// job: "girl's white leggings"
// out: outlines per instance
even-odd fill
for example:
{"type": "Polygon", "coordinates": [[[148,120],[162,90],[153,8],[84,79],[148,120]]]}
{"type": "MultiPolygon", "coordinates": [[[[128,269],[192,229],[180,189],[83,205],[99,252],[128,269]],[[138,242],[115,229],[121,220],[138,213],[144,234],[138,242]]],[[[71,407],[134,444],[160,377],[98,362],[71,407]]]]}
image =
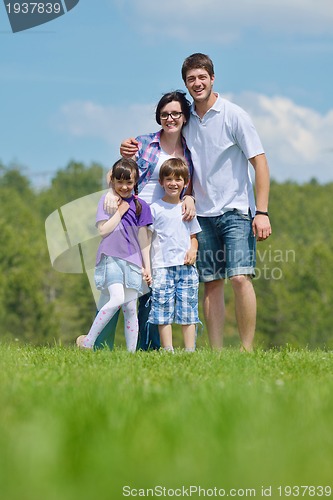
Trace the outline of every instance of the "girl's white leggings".
{"type": "Polygon", "coordinates": [[[131,352],[135,352],[137,343],[138,333],[138,324],[136,302],[138,294],[136,290],[124,288],[123,284],[117,283],[111,285],[108,287],[110,298],[108,302],[100,309],[83,343],[85,347],[92,348],[98,336],[111,319],[118,309],[122,308],[124,315],[124,327],[127,350],[131,352]]]}

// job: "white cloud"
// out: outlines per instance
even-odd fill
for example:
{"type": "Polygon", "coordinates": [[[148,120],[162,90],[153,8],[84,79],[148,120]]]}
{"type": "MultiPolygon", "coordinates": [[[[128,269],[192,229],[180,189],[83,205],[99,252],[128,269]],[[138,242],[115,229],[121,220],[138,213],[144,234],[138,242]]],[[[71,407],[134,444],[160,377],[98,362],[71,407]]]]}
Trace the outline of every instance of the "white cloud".
{"type": "MultiPolygon", "coordinates": [[[[252,93],[244,93],[237,95],[231,95],[225,96],[239,105],[249,113],[255,124],[261,138],[269,161],[272,177],[281,182],[289,179],[304,183],[314,177],[321,182],[333,181],[333,152],[331,148],[331,139],[333,135],[333,109],[323,115],[312,109],[299,106],[289,99],[281,96],[269,97],[264,95],[252,93]]],[[[75,137],[84,138],[88,141],[101,140],[117,149],[122,139],[132,136],[155,131],[159,128],[154,119],[154,105],[131,105],[127,107],[105,106],[88,101],[80,102],[68,102],[62,108],[56,120],[62,131],[75,137]]]]}
{"type": "Polygon", "coordinates": [[[137,30],[148,35],[168,36],[182,40],[203,40],[227,43],[240,37],[243,31],[247,29],[274,34],[288,34],[292,35],[303,34],[316,36],[321,35],[332,36],[333,4],[331,0],[279,0],[279,2],[269,2],[265,0],[239,0],[235,2],[224,2],[217,0],[172,0],[166,2],[151,2],[151,0],[128,0],[124,2],[117,2],[118,7],[127,19],[134,22],[137,30]]]}
{"type": "Polygon", "coordinates": [[[321,182],[333,181],[333,151],[330,152],[331,144],[331,139],[333,135],[333,109],[323,115],[312,109],[296,105],[292,100],[280,96],[270,97],[253,93],[243,93],[237,96],[229,96],[232,100],[248,111],[254,122],[262,140],[266,152],[269,159],[272,175],[275,179],[280,181],[291,179],[303,182],[315,177],[321,182]]]}
{"type": "Polygon", "coordinates": [[[155,129],[157,125],[154,118],[154,105],[149,104],[145,105],[134,104],[127,107],[123,106],[105,106],[89,101],[73,101],[67,103],[62,106],[58,114],[53,121],[57,129],[67,133],[78,138],[99,138],[117,149],[122,139],[142,133],[148,133],[155,129]]]}

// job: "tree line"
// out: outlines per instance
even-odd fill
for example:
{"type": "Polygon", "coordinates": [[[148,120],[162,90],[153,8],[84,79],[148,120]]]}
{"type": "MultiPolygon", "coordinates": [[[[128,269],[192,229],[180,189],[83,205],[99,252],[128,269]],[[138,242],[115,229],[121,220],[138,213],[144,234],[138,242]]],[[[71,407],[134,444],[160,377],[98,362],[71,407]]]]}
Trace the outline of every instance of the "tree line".
{"type": "MultiPolygon", "coordinates": [[[[53,212],[65,204],[103,189],[104,167],[98,164],[85,165],[71,160],[65,168],[58,171],[47,188],[36,190],[18,168],[11,168],[0,164],[0,191],[1,201],[0,224],[1,237],[0,256],[0,323],[1,339],[40,344],[52,343],[71,344],[79,334],[87,332],[95,312],[95,304],[87,276],[83,274],[62,274],[53,269],[50,261],[45,234],[45,220],[53,212]]],[[[333,198],[333,183],[321,185],[314,179],[302,185],[292,182],[279,183],[272,181],[270,199],[270,215],[274,234],[266,241],[258,243],[256,277],[254,281],[258,306],[256,343],[264,348],[285,346],[284,345],[333,348],[333,340],[331,311],[333,300],[333,237],[330,218],[333,198]]],[[[238,338],[234,316],[234,305],[231,285],[226,285],[226,314],[225,345],[236,345],[238,338]]],[[[207,343],[207,336],[205,330],[198,338],[198,346],[207,343]]],[[[122,336],[121,331],[117,336],[119,345],[122,336]]],[[[200,315],[203,320],[203,314],[200,306],[200,315]]]]}

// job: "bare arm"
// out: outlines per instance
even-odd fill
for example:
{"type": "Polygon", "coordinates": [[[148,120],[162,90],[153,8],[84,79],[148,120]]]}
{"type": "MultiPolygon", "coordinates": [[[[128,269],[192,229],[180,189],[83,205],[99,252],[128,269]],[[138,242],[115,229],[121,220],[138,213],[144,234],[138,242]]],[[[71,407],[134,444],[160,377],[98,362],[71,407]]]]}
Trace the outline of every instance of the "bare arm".
{"type": "Polygon", "coordinates": [[[195,201],[193,196],[187,194],[183,197],[182,206],[183,221],[188,221],[192,220],[195,216],[196,214],[195,201]]]}
{"type": "MultiPolygon", "coordinates": [[[[255,171],[256,204],[258,211],[267,212],[268,210],[268,206],[270,182],[269,171],[267,160],[265,154],[261,154],[254,157],[249,160],[253,166],[255,171]]],[[[253,224],[252,225],[254,234],[259,241],[267,239],[272,232],[269,217],[265,215],[256,215],[253,220],[253,224]]]]}
{"type": "Polygon", "coordinates": [[[152,281],[151,273],[150,256],[151,239],[152,235],[151,236],[151,231],[148,230],[147,226],[139,227],[138,235],[138,239],[141,251],[143,263],[143,276],[148,285],[151,285],[152,281]]]}
{"type": "Polygon", "coordinates": [[[186,253],[184,261],[184,264],[188,265],[192,265],[194,264],[196,260],[198,247],[198,243],[197,238],[195,234],[194,234],[192,235],[191,236],[191,243],[190,247],[186,253]]]}
{"type": "Polygon", "coordinates": [[[109,219],[105,221],[100,221],[97,226],[99,231],[100,236],[104,238],[114,231],[114,230],[119,224],[123,215],[126,213],[129,208],[129,204],[127,202],[123,201],[122,201],[114,215],[109,219]]]}
{"type": "Polygon", "coordinates": [[[190,180],[190,182],[183,197],[182,209],[183,219],[184,221],[188,221],[192,220],[195,216],[196,215],[195,200],[192,194],[192,180],[190,180]]]}

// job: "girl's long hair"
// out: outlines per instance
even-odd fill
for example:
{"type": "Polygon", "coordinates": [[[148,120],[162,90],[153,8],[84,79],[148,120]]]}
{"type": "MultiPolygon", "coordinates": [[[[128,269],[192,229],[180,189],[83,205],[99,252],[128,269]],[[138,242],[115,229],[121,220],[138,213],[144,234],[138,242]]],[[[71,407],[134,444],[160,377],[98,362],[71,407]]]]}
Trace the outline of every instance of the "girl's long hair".
{"type": "Polygon", "coordinates": [[[114,164],[111,170],[111,175],[109,185],[109,187],[113,179],[120,180],[129,180],[134,172],[135,187],[134,185],[134,200],[136,208],[136,216],[140,215],[142,211],[142,206],[138,198],[138,189],[139,171],[137,163],[132,159],[121,158],[114,164]]]}

